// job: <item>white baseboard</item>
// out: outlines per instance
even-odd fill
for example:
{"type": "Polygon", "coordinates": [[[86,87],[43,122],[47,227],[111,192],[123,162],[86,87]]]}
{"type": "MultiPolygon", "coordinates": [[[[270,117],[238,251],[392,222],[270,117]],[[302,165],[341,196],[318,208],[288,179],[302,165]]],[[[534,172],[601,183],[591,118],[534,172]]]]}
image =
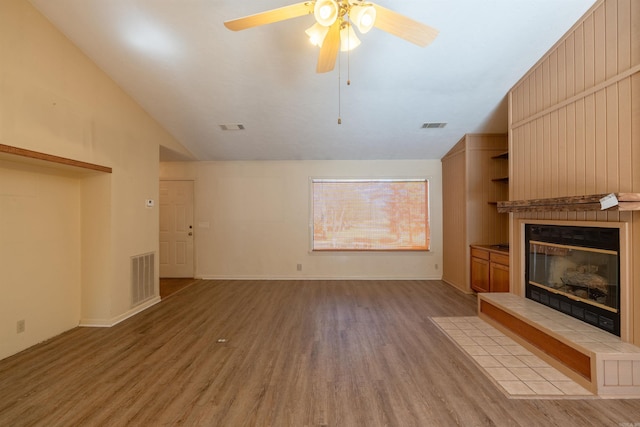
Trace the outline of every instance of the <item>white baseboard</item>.
{"type": "Polygon", "coordinates": [[[331,277],[315,276],[306,276],[302,277],[298,276],[237,276],[215,275],[209,275],[205,276],[199,276],[196,278],[203,280],[304,280],[325,280],[329,281],[338,280],[360,280],[364,281],[383,280],[392,280],[396,281],[407,280],[441,280],[441,276],[435,277],[382,277],[360,276],[331,277]]]}
{"type": "Polygon", "coordinates": [[[160,302],[161,298],[157,296],[135,307],[120,315],[110,319],[81,319],[79,325],[79,326],[84,327],[111,327],[139,313],[160,302]]]}

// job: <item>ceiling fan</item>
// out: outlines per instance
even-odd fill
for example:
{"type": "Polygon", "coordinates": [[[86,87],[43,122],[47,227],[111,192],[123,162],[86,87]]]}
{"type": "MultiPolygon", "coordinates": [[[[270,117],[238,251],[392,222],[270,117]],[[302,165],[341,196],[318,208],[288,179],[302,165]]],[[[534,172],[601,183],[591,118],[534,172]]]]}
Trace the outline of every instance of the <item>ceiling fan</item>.
{"type": "Polygon", "coordinates": [[[368,32],[371,28],[375,27],[422,47],[426,46],[432,42],[438,34],[438,30],[378,5],[360,0],[314,0],[294,4],[244,17],[224,22],[225,26],[230,30],[237,31],[312,14],[316,17],[316,23],[305,31],[312,43],[320,48],[316,72],[323,73],[333,70],[339,50],[348,51],[361,44],[352,26],[356,26],[361,34],[368,32]]]}

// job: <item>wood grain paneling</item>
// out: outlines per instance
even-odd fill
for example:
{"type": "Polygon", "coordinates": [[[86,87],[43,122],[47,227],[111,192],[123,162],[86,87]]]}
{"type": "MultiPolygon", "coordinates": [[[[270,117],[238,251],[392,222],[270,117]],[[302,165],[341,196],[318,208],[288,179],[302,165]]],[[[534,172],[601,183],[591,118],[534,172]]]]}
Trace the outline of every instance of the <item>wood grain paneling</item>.
{"type": "Polygon", "coordinates": [[[443,280],[466,292],[470,292],[469,244],[494,244],[508,242],[508,215],[497,213],[496,206],[488,203],[508,199],[509,191],[507,183],[491,180],[508,176],[508,161],[504,159],[491,158],[506,151],[508,141],[506,134],[467,134],[442,158],[443,190],[443,280]]]}
{"type": "MultiPolygon", "coordinates": [[[[599,0],[572,28],[510,91],[510,130],[511,165],[510,200],[522,200],[616,192],[640,192],[640,186],[640,148],[640,19],[640,0],[599,0]]],[[[565,220],[629,221],[638,222],[638,213],[599,212],[515,213],[512,218],[552,219],[565,220]]],[[[522,286],[520,262],[512,259],[512,289],[522,286]]],[[[635,343],[640,343],[640,315],[634,322],[635,343]]],[[[519,231],[512,224],[511,233],[512,246],[518,244],[519,231]]],[[[640,248],[632,252],[633,265],[640,265],[640,248]]],[[[640,287],[640,272],[632,271],[635,287],[640,287]]],[[[640,296],[635,296],[634,311],[640,312],[640,296]]]]}
{"type": "Polygon", "coordinates": [[[461,259],[466,261],[466,256],[460,257],[466,250],[466,172],[466,158],[463,144],[459,144],[442,160],[443,198],[443,227],[444,231],[443,252],[443,280],[461,289],[465,289],[466,279],[466,269],[461,267],[461,259]]]}
{"type": "MultiPolygon", "coordinates": [[[[638,152],[638,149],[631,149],[635,145],[637,148],[637,142],[632,141],[632,127],[622,125],[617,128],[618,133],[617,137],[619,141],[618,172],[620,191],[627,192],[631,192],[632,188],[640,188],[640,186],[634,185],[633,180],[633,151],[638,152]]],[[[632,79],[626,79],[618,84],[619,91],[618,118],[620,124],[628,123],[632,123],[632,98],[631,83],[632,79]]]]}

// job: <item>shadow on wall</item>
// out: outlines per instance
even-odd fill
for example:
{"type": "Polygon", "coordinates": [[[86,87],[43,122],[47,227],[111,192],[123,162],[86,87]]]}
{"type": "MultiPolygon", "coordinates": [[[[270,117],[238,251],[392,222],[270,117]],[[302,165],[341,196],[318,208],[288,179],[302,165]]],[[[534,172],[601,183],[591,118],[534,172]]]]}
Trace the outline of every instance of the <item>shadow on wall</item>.
{"type": "Polygon", "coordinates": [[[476,132],[479,133],[508,133],[508,97],[506,94],[502,99],[480,124],[476,132]]]}

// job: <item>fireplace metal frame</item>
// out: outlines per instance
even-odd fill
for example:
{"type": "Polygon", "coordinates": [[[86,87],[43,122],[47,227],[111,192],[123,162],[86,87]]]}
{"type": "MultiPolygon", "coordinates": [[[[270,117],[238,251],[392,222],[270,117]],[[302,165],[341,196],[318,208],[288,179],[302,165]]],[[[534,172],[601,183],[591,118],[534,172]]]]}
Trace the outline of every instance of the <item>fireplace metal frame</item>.
{"type": "Polygon", "coordinates": [[[619,235],[619,230],[615,228],[574,226],[550,224],[525,224],[525,250],[528,255],[525,260],[525,296],[530,299],[604,330],[620,337],[620,330],[619,235]],[[548,269],[555,263],[547,264],[546,257],[555,258],[560,255],[563,259],[575,251],[604,256],[615,255],[615,262],[608,265],[615,270],[607,272],[609,283],[614,285],[613,294],[607,294],[608,304],[600,304],[593,300],[587,295],[583,298],[570,294],[568,289],[562,290],[554,289],[551,284],[547,285],[547,274],[552,272],[548,269]],[[531,264],[531,245],[536,245],[544,249],[544,284],[536,281],[534,268],[531,264]],[[554,250],[551,256],[549,250],[554,250]]]}
{"type": "Polygon", "coordinates": [[[524,297],[526,293],[526,263],[527,249],[525,245],[525,224],[591,227],[615,228],[619,230],[620,247],[619,252],[619,278],[620,286],[619,290],[620,298],[619,310],[620,316],[619,337],[625,342],[630,342],[633,335],[633,329],[631,321],[630,310],[633,298],[633,291],[630,285],[631,281],[630,256],[630,224],[626,222],[583,221],[543,220],[516,218],[515,228],[520,234],[513,237],[512,253],[512,261],[520,262],[520,270],[521,274],[519,278],[511,277],[513,285],[511,292],[524,297]]]}

